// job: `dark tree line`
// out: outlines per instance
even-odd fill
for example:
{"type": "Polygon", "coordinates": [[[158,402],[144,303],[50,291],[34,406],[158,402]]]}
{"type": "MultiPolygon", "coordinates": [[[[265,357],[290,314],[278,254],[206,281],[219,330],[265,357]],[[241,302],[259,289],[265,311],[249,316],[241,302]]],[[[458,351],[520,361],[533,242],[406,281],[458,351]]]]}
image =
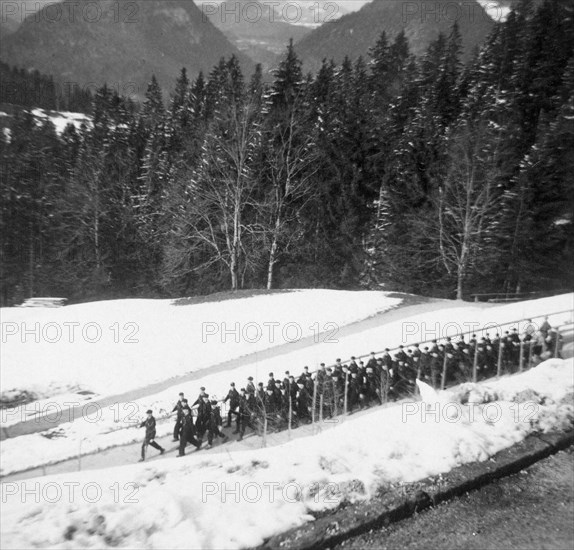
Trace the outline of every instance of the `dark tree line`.
{"type": "Polygon", "coordinates": [[[44,75],[37,71],[29,71],[0,62],[0,103],[18,105],[29,108],[41,108],[51,110],[57,110],[87,113],[91,111],[93,100],[90,90],[84,89],[76,83],[70,82],[61,83],[57,82],[50,76],[44,75]]]}
{"type": "Polygon", "coordinates": [[[228,289],[275,287],[385,288],[438,296],[463,297],[472,292],[543,290],[568,287],[572,265],[573,225],[571,204],[574,163],[574,13],[563,4],[549,1],[534,9],[525,1],[499,26],[465,67],[461,62],[461,39],[457,26],[431,44],[423,58],[413,58],[403,33],[390,42],[384,33],[370,51],[370,60],[344,61],[340,67],[326,60],[316,75],[304,75],[292,43],[267,85],[259,69],[246,80],[236,59],[223,60],[208,74],[190,80],[183,68],[167,105],[155,77],[150,82],[144,103],[139,107],[104,86],[93,97],[93,126],[76,130],[70,125],[59,137],[50,122],[39,124],[26,112],[16,118],[10,136],[0,139],[1,170],[2,304],[10,304],[30,295],[63,295],[76,300],[120,296],[172,296],[228,289]]]}

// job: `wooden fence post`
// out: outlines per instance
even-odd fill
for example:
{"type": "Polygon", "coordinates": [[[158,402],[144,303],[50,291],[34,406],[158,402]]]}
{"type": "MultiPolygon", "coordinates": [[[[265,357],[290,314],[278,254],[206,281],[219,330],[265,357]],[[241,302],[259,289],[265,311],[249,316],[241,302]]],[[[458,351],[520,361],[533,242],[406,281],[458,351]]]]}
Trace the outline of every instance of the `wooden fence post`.
{"type": "Polygon", "coordinates": [[[347,369],[345,373],[344,400],[344,416],[347,416],[348,410],[348,376],[349,372],[347,369]]]}
{"type": "Polygon", "coordinates": [[[558,327],[556,327],[556,339],[553,357],[556,358],[558,357],[559,348],[560,334],[560,328],[558,327]]]}
{"type": "Polygon", "coordinates": [[[444,352],[443,367],[441,383],[441,390],[445,389],[446,382],[447,366],[447,353],[446,348],[445,346],[444,352]]]}
{"type": "Polygon", "coordinates": [[[478,354],[478,342],[475,342],[474,354],[473,359],[473,366],[472,379],[473,383],[477,383],[477,374],[478,354]]]}
{"type": "Polygon", "coordinates": [[[519,359],[519,372],[522,372],[523,368],[524,350],[523,346],[523,342],[524,341],[520,340],[519,359]]]}
{"type": "Polygon", "coordinates": [[[497,376],[499,377],[501,376],[502,360],[502,352],[504,344],[503,343],[502,338],[500,338],[499,343],[498,355],[497,364],[497,376]]]}
{"type": "Polygon", "coordinates": [[[313,433],[315,430],[316,408],[317,400],[317,382],[315,378],[314,383],[313,393],[312,406],[312,417],[313,433]]]}
{"type": "Polygon", "coordinates": [[[291,439],[292,421],[292,406],[291,387],[291,382],[289,379],[288,386],[288,405],[289,403],[288,412],[288,438],[291,439]]]}
{"type": "Polygon", "coordinates": [[[323,414],[323,398],[324,394],[322,393],[320,394],[319,403],[319,428],[320,432],[322,430],[323,414]]]}

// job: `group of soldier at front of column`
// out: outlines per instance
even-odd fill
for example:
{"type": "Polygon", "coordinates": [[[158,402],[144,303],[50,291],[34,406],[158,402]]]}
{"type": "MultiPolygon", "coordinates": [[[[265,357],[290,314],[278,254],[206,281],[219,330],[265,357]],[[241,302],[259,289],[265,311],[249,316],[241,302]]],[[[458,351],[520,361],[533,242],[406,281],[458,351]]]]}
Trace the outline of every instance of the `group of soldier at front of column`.
{"type": "Polygon", "coordinates": [[[219,402],[228,409],[226,427],[230,428],[235,418],[235,433],[241,441],[248,427],[258,434],[274,432],[318,420],[332,418],[345,411],[349,414],[361,409],[411,395],[415,389],[415,380],[419,378],[438,390],[445,374],[445,386],[470,381],[476,365],[477,380],[497,375],[499,359],[503,373],[517,372],[521,358],[522,366],[527,367],[537,357],[559,355],[559,334],[545,321],[538,331],[526,329],[521,340],[517,329],[509,330],[501,337],[497,334],[491,341],[488,334],[479,340],[475,334],[467,343],[462,335],[455,341],[449,337],[444,344],[434,341],[428,346],[420,347],[418,343],[406,349],[402,345],[393,356],[388,348],[379,358],[372,352],[366,364],[353,356],[348,364],[343,364],[339,358],[331,368],[321,364],[317,372],[312,374],[306,366],[297,378],[286,371],[283,379],[276,379],[271,372],[267,383],[254,384],[253,377],[248,377],[246,385],[238,391],[233,381],[225,398],[221,401],[211,398],[204,387],[195,402],[190,405],[182,392],[172,412],[177,415],[173,436],[174,441],[179,441],[179,456],[184,456],[187,442],[201,450],[203,439],[207,435],[207,448],[211,448],[215,437],[221,437],[224,443],[230,438],[223,433],[223,422],[219,402]],[[191,410],[197,410],[195,419],[191,410]]]}

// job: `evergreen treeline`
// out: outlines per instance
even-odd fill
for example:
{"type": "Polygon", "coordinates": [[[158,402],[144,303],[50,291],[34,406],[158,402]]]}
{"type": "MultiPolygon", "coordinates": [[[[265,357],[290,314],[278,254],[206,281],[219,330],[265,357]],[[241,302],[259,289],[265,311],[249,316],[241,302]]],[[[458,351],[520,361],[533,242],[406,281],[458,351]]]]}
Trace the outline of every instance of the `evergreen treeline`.
{"type": "Polygon", "coordinates": [[[93,99],[89,90],[82,89],[79,85],[72,83],[59,84],[50,76],[43,75],[37,71],[29,71],[16,67],[10,67],[7,63],[0,62],[0,103],[14,104],[29,108],[35,107],[51,110],[58,110],[87,113],[91,111],[93,99]]]}
{"type": "Polygon", "coordinates": [[[465,67],[461,62],[461,38],[456,24],[448,36],[439,36],[421,59],[412,57],[404,33],[391,42],[383,33],[367,59],[340,65],[325,61],[316,76],[306,76],[291,44],[270,85],[264,84],[260,68],[246,80],[236,59],[223,60],[208,74],[190,81],[182,69],[168,106],[154,77],[140,109],[103,86],[93,98],[93,127],[77,131],[70,126],[59,138],[48,121],[39,127],[28,113],[17,117],[10,140],[0,141],[1,166],[2,304],[14,303],[29,295],[63,295],[75,300],[120,296],[169,296],[253,287],[380,287],[436,296],[462,297],[474,292],[543,290],[568,286],[572,265],[573,226],[571,203],[574,168],[574,14],[562,3],[546,1],[536,10],[526,1],[493,31],[486,44],[465,67]]]}

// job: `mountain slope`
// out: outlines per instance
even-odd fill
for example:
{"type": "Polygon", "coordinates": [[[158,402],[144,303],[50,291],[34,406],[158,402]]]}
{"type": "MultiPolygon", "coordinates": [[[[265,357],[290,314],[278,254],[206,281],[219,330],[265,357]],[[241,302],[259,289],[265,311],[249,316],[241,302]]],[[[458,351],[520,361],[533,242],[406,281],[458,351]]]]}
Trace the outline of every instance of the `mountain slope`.
{"type": "Polygon", "coordinates": [[[242,0],[225,0],[221,5],[204,7],[204,11],[215,26],[222,31],[233,44],[239,49],[266,68],[275,61],[276,55],[282,53],[291,38],[296,42],[313,30],[311,28],[286,22],[282,16],[282,12],[277,12],[273,7],[264,1],[250,0],[247,4],[242,0]]]}
{"type": "Polygon", "coordinates": [[[48,16],[45,11],[49,6],[32,16],[26,18],[17,31],[2,40],[0,54],[3,61],[29,69],[40,69],[65,82],[76,82],[82,87],[95,87],[107,82],[111,87],[126,95],[142,97],[153,73],[165,89],[170,89],[180,69],[185,66],[192,77],[201,70],[208,71],[224,56],[237,55],[245,71],[250,71],[253,64],[249,57],[242,53],[204,16],[199,8],[189,0],[93,0],[77,7],[74,16],[63,9],[60,17],[48,16]]]}
{"type": "Polygon", "coordinates": [[[352,60],[362,55],[367,57],[369,48],[373,46],[383,31],[387,33],[388,38],[392,40],[403,28],[410,43],[412,53],[419,55],[423,53],[430,42],[436,38],[440,32],[448,34],[454,21],[458,22],[462,36],[465,56],[470,55],[473,47],[482,42],[495,24],[478,3],[466,1],[424,0],[417,2],[406,0],[374,0],[358,11],[344,16],[338,20],[321,26],[298,42],[296,47],[298,55],[303,59],[306,69],[316,70],[324,58],[332,58],[339,64],[347,54],[352,60]]]}

